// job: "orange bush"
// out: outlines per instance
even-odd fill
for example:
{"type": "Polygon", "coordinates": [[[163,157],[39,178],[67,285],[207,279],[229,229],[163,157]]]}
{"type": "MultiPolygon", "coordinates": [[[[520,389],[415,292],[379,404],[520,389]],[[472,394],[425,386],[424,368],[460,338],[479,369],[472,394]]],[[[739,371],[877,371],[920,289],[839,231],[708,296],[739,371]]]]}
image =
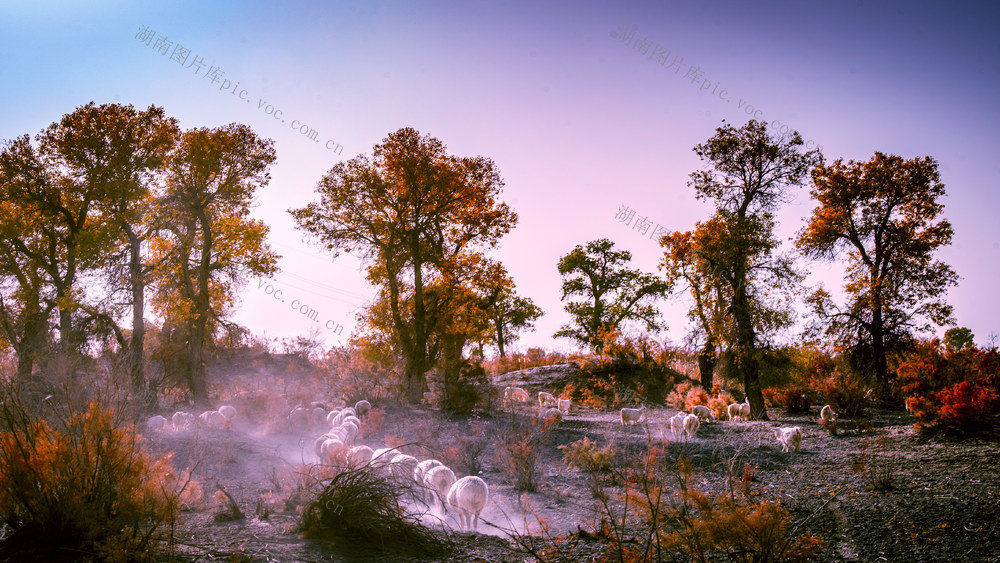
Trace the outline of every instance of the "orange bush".
{"type": "Polygon", "coordinates": [[[173,471],[169,455],[155,458],[140,447],[140,439],[131,427],[118,427],[111,411],[91,402],[86,412],[72,414],[55,429],[43,420],[35,420],[16,402],[6,401],[2,410],[3,424],[11,430],[0,433],[0,518],[13,528],[4,545],[7,555],[18,553],[43,558],[65,556],[67,552],[91,553],[98,558],[151,559],[156,547],[165,539],[159,525],[175,520],[179,502],[193,503],[201,492],[188,481],[187,474],[173,471]],[[39,556],[39,550],[45,550],[46,556],[39,556]]]}

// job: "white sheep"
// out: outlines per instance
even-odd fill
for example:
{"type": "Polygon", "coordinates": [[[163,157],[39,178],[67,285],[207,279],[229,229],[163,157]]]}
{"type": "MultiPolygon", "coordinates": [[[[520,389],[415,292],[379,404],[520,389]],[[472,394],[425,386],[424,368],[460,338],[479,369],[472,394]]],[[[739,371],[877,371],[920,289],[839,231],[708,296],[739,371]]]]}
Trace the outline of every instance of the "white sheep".
{"type": "Polygon", "coordinates": [[[424,477],[428,471],[434,467],[443,465],[443,463],[435,459],[428,459],[419,462],[414,470],[414,481],[419,484],[424,484],[424,477]]]}
{"type": "Polygon", "coordinates": [[[568,414],[571,409],[572,405],[572,399],[558,399],[558,409],[564,413],[568,414]]]}
{"type": "Polygon", "coordinates": [[[394,448],[380,448],[375,450],[374,450],[371,462],[370,464],[372,468],[379,469],[388,465],[397,453],[394,448]]]}
{"type": "Polygon", "coordinates": [[[802,436],[800,427],[796,426],[794,427],[782,427],[773,429],[774,434],[779,443],[782,443],[782,452],[788,452],[790,447],[794,449],[794,451],[798,452],[801,444],[802,436]]]}
{"type": "Polygon", "coordinates": [[[321,457],[324,461],[331,462],[337,461],[339,457],[343,455],[346,450],[345,444],[340,440],[333,438],[329,438],[322,443],[321,450],[321,457]]]}
{"type": "Polygon", "coordinates": [[[222,405],[217,410],[231,422],[236,418],[237,412],[235,408],[229,405],[222,405]]]}
{"type": "Polygon", "coordinates": [[[449,490],[447,496],[447,503],[455,509],[459,516],[460,529],[470,528],[474,530],[478,527],[479,516],[488,501],[488,487],[482,479],[476,476],[466,476],[456,481],[449,490]]]}
{"type": "Polygon", "coordinates": [[[427,391],[429,392],[423,392],[422,396],[425,403],[429,405],[432,405],[434,401],[434,396],[435,396],[433,392],[427,391]]]}
{"type": "Polygon", "coordinates": [[[641,419],[645,417],[646,407],[642,406],[640,409],[626,408],[622,408],[620,412],[622,426],[629,424],[635,424],[641,419]]]}
{"type": "Polygon", "coordinates": [[[203,425],[212,428],[228,428],[229,424],[229,420],[222,413],[217,410],[210,410],[202,413],[198,418],[203,425]]]}
{"type": "Polygon", "coordinates": [[[830,423],[836,420],[836,414],[830,404],[823,406],[820,412],[820,420],[821,424],[825,425],[830,423]]]}
{"type": "Polygon", "coordinates": [[[551,424],[558,424],[562,422],[563,415],[562,411],[556,408],[549,408],[545,411],[543,419],[546,423],[551,424]]]}
{"type": "Polygon", "coordinates": [[[683,426],[684,430],[688,437],[689,438],[693,438],[695,435],[700,425],[700,420],[698,415],[693,414],[689,414],[684,417],[683,426]]]}
{"type": "Polygon", "coordinates": [[[362,465],[371,461],[373,453],[373,451],[369,446],[363,445],[358,445],[350,449],[350,457],[353,463],[357,465],[362,465]]]}
{"type": "Polygon", "coordinates": [[[327,425],[334,426],[334,420],[336,416],[340,414],[340,409],[332,409],[326,416],[327,425]]]}
{"type": "Polygon", "coordinates": [[[456,476],[452,470],[442,464],[430,468],[423,477],[422,484],[428,488],[432,500],[437,499],[446,511],[445,499],[456,481],[456,476]]]}
{"type": "Polygon", "coordinates": [[[147,427],[152,431],[159,432],[165,430],[168,422],[166,418],[160,415],[156,415],[151,417],[147,421],[147,427]]]}
{"type": "Polygon", "coordinates": [[[519,387],[507,386],[504,391],[503,401],[505,405],[510,401],[527,402],[531,399],[528,393],[525,389],[519,387]]]}
{"type": "Polygon", "coordinates": [[[356,402],[354,409],[358,417],[365,416],[371,410],[372,406],[370,402],[363,399],[356,402]]]}
{"type": "Polygon", "coordinates": [[[741,419],[749,421],[751,413],[748,396],[743,403],[733,403],[728,406],[727,411],[730,420],[737,420],[741,419]]]}
{"type": "Polygon", "coordinates": [[[540,408],[551,407],[557,407],[558,403],[554,396],[550,393],[542,391],[538,393],[538,397],[540,408]]]}
{"type": "Polygon", "coordinates": [[[358,429],[353,423],[345,421],[338,429],[344,437],[344,443],[352,447],[358,435],[358,429]]]}
{"type": "Polygon", "coordinates": [[[325,408],[317,407],[312,407],[309,411],[310,415],[309,417],[312,424],[319,425],[323,423],[326,419],[327,415],[327,411],[325,408]]]}
{"type": "Polygon", "coordinates": [[[684,434],[685,424],[685,420],[688,415],[683,412],[679,412],[669,419],[669,429],[674,439],[680,439],[684,434]]]}
{"type": "Polygon", "coordinates": [[[751,408],[748,396],[745,400],[745,402],[740,405],[740,416],[745,420],[749,421],[751,418],[751,408]]]}
{"type": "Polygon", "coordinates": [[[392,475],[401,482],[412,479],[415,469],[419,462],[415,457],[405,454],[398,454],[392,458],[389,466],[392,475]]]}
{"type": "Polygon", "coordinates": [[[691,414],[697,415],[699,419],[707,421],[709,420],[713,421],[717,420],[714,414],[710,408],[704,405],[697,405],[691,408],[691,414]]]}
{"type": "Polygon", "coordinates": [[[179,431],[191,428],[195,424],[195,419],[194,415],[183,411],[176,411],[172,417],[172,424],[175,431],[179,431]]]}

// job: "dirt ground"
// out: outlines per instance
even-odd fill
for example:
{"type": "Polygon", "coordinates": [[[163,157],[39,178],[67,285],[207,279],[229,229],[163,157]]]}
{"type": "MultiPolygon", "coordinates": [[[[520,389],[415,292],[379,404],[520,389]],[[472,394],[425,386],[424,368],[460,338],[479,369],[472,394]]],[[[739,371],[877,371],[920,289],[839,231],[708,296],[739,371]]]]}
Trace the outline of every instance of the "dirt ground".
{"type": "MultiPolygon", "coordinates": [[[[717,492],[725,489],[725,475],[718,461],[739,454],[741,462],[757,466],[755,489],[765,498],[782,500],[799,532],[811,531],[829,542],[819,561],[1000,561],[1000,443],[995,436],[958,442],[921,441],[912,431],[912,419],[900,412],[876,412],[867,420],[873,430],[832,436],[807,416],[788,416],[772,409],[769,422],[706,422],[693,440],[669,444],[671,448],[684,448],[696,464],[703,489],[717,492]],[[893,476],[894,491],[870,491],[866,477],[854,470],[863,451],[875,453],[868,458],[893,476]],[[770,432],[777,425],[799,425],[803,431],[802,450],[783,454],[770,432]]],[[[213,522],[214,509],[183,512],[177,532],[177,556],[183,560],[217,560],[238,553],[243,561],[317,561],[408,560],[403,554],[350,555],[337,546],[300,539],[291,531],[297,514],[277,508],[265,520],[253,517],[256,499],[275,487],[274,475],[312,461],[311,438],[292,433],[263,435],[251,427],[238,424],[228,431],[191,431],[150,437],[157,451],[173,450],[177,467],[195,466],[194,475],[209,496],[218,482],[230,492],[249,517],[241,521],[213,522]]],[[[586,436],[601,445],[613,441],[621,447],[642,447],[650,431],[655,439],[662,439],[662,426],[675,410],[663,407],[649,412],[648,425],[621,427],[617,412],[572,411],[540,447],[540,491],[523,495],[514,490],[499,468],[493,445],[483,453],[484,469],[481,476],[490,486],[491,498],[477,534],[454,534],[459,549],[446,561],[525,561],[531,558],[513,548],[503,530],[524,532],[525,512],[529,531],[537,531],[539,518],[549,522],[553,535],[594,529],[593,501],[578,470],[567,468],[557,447],[586,436]]],[[[407,433],[414,420],[429,419],[445,436],[469,431],[469,421],[444,419],[428,407],[389,409],[381,434],[360,440],[374,448],[383,446],[386,435],[416,440],[407,433]]],[[[481,420],[494,437],[508,421],[509,414],[481,420]]],[[[598,551],[581,545],[578,555],[598,551]]]]}

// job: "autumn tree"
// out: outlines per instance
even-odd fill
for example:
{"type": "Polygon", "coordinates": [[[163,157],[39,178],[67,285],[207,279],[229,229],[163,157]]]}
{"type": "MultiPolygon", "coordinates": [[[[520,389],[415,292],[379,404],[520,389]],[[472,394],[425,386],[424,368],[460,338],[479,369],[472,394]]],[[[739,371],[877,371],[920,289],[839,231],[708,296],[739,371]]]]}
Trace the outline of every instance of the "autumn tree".
{"type": "Polygon", "coordinates": [[[147,388],[143,367],[143,343],[145,335],[145,294],[153,266],[144,254],[146,244],[159,228],[154,187],[179,134],[175,119],[166,117],[162,108],[151,106],[143,111],[117,104],[96,105],[92,103],[78,108],[44,133],[43,146],[51,155],[56,155],[63,171],[76,182],[86,186],[93,214],[99,215],[106,230],[105,246],[101,251],[99,267],[105,268],[111,293],[125,292],[127,298],[118,301],[117,312],[94,307],[84,308],[91,319],[102,323],[113,331],[123,352],[136,390],[150,407],[155,405],[155,391],[147,388]],[[127,336],[118,328],[116,316],[129,310],[131,314],[131,330],[127,336]]]}
{"type": "Polygon", "coordinates": [[[793,268],[791,257],[778,255],[779,242],[774,233],[776,211],[788,196],[790,187],[801,186],[810,168],[822,162],[819,151],[800,152],[803,142],[797,131],[785,136],[771,137],[764,122],[752,120],[739,129],[727,124],[717,129],[716,134],[705,143],[696,145],[694,152],[709,165],[706,169],[692,173],[688,185],[695,189],[698,198],[715,204],[715,214],[696,229],[695,241],[701,259],[728,284],[731,295],[729,310],[733,331],[730,350],[750,401],[752,417],[767,418],[759,379],[760,347],[763,327],[775,327],[787,323],[790,313],[781,303],[779,294],[792,290],[801,277],[793,268]]]}
{"type": "Polygon", "coordinates": [[[567,302],[564,309],[573,317],[573,323],[564,325],[555,333],[555,337],[569,338],[600,353],[605,347],[604,335],[619,328],[623,323],[631,321],[640,323],[646,330],[655,331],[660,329],[657,310],[651,302],[669,293],[669,284],[654,275],[627,268],[632,256],[628,250],[614,250],[614,243],[607,239],[600,239],[586,243],[585,248],[579,245],[558,261],[558,271],[563,276],[561,301],[580,295],[584,300],[567,302]]]}
{"type": "Polygon", "coordinates": [[[492,160],[482,157],[460,157],[449,155],[440,140],[406,127],[386,137],[373,151],[372,159],[365,154],[337,164],[318,182],[319,201],[290,211],[301,229],[315,237],[337,256],[342,252],[357,251],[368,267],[367,278],[379,287],[387,315],[371,316],[372,320],[384,322],[371,328],[393,334],[390,340],[398,346],[405,365],[403,375],[410,403],[421,401],[425,375],[434,362],[431,346],[436,325],[442,324],[429,307],[427,291],[460,257],[490,248],[517,223],[517,215],[498,199],[503,183],[492,160]]]}
{"type": "Polygon", "coordinates": [[[957,283],[957,276],[951,267],[932,256],[938,248],[950,244],[953,231],[948,220],[938,219],[944,207],[939,201],[945,194],[945,187],[940,181],[936,161],[929,157],[906,160],[898,156],[878,152],[867,162],[837,160],[829,166],[818,166],[812,171],[813,187],[811,194],[818,202],[806,227],[798,234],[797,246],[805,256],[829,260],[846,258],[846,304],[840,308],[822,287],[809,299],[825,325],[826,333],[845,343],[852,343],[856,356],[861,356],[860,368],[873,375],[883,394],[888,388],[890,377],[887,358],[911,340],[913,331],[930,331],[931,323],[941,325],[951,321],[952,308],[943,300],[947,289],[957,283]]]}
{"type": "Polygon", "coordinates": [[[669,233],[661,238],[660,243],[665,250],[660,266],[665,272],[667,280],[674,292],[687,291],[693,302],[688,314],[695,326],[690,338],[698,350],[698,362],[701,384],[704,389],[711,391],[715,366],[718,362],[721,348],[727,341],[730,333],[727,313],[731,299],[730,287],[695,247],[695,237],[693,231],[669,233]]]}
{"type": "Polygon", "coordinates": [[[205,373],[205,351],[219,331],[234,326],[227,320],[234,303],[236,290],[244,285],[248,277],[270,276],[276,272],[277,257],[265,240],[269,229],[263,222],[250,217],[250,208],[255,193],[270,181],[269,168],[275,159],[273,141],[259,138],[245,125],[232,124],[218,128],[185,130],[170,157],[163,210],[167,231],[153,239],[154,259],[162,261],[164,266],[157,283],[154,305],[171,325],[180,330],[184,341],[183,375],[197,402],[207,402],[207,383],[205,373]]]}
{"type": "Polygon", "coordinates": [[[484,344],[488,343],[495,347],[500,357],[505,357],[508,344],[517,339],[520,332],[533,329],[534,322],[543,314],[541,309],[530,299],[517,294],[514,282],[504,270],[501,275],[483,281],[480,285],[477,305],[480,310],[479,320],[480,328],[479,352],[482,356],[484,344]]]}

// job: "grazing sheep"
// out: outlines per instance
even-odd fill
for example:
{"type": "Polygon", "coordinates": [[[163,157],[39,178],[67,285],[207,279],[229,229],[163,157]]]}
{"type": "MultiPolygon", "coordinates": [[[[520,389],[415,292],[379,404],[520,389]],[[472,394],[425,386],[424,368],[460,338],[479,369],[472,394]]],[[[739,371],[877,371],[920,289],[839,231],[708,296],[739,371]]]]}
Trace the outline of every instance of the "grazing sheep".
{"type": "Polygon", "coordinates": [[[749,421],[751,418],[751,407],[749,403],[749,399],[748,396],[745,400],[745,402],[740,404],[740,416],[745,420],[749,421]]]}
{"type": "Polygon", "coordinates": [[[419,484],[424,484],[424,477],[429,470],[435,467],[443,465],[443,463],[435,459],[428,459],[419,462],[417,466],[414,470],[414,481],[419,484]]]}
{"type": "Polygon", "coordinates": [[[727,413],[729,420],[736,420],[740,417],[741,413],[741,403],[733,403],[727,406],[727,413]]]}
{"type": "Polygon", "coordinates": [[[836,414],[833,410],[829,404],[821,408],[820,414],[820,418],[821,424],[825,425],[836,420],[836,414]]]}
{"type": "Polygon", "coordinates": [[[350,449],[350,457],[353,463],[357,465],[362,465],[371,461],[373,453],[373,451],[369,446],[363,445],[358,445],[350,449]]]}
{"type": "Polygon", "coordinates": [[[788,452],[790,447],[794,449],[794,451],[798,452],[801,444],[802,436],[800,427],[796,426],[794,427],[782,427],[773,429],[774,434],[779,443],[782,443],[782,452],[788,452]]]}
{"type": "Polygon", "coordinates": [[[551,424],[558,424],[562,422],[563,412],[556,408],[550,408],[545,411],[543,419],[546,423],[551,424]]]}
{"type": "Polygon", "coordinates": [[[195,416],[189,413],[181,411],[176,411],[172,417],[172,424],[175,431],[185,430],[191,428],[195,422],[195,416]]]}
{"type": "Polygon", "coordinates": [[[541,408],[550,407],[557,407],[557,401],[554,396],[550,393],[542,391],[538,393],[539,404],[541,408]]]}
{"type": "Polygon", "coordinates": [[[691,413],[698,416],[702,420],[708,420],[715,421],[716,417],[710,408],[704,405],[696,405],[691,409],[691,413]]]}
{"type": "Polygon", "coordinates": [[[419,462],[415,457],[405,454],[398,454],[391,459],[390,468],[392,475],[401,482],[412,479],[415,469],[419,462]]]}
{"type": "Polygon", "coordinates": [[[622,426],[639,422],[639,420],[645,417],[646,407],[642,406],[640,409],[626,408],[622,408],[620,413],[621,417],[622,426]]]}
{"type": "Polygon", "coordinates": [[[428,488],[433,503],[434,498],[440,501],[442,507],[446,512],[445,499],[456,481],[456,476],[452,470],[442,464],[430,468],[423,477],[422,484],[428,488]]]}
{"type": "Polygon", "coordinates": [[[157,431],[157,432],[165,430],[168,421],[164,416],[156,415],[149,418],[147,422],[147,427],[152,431],[157,431]]]}
{"type": "Polygon", "coordinates": [[[468,528],[477,529],[479,516],[486,504],[488,497],[488,488],[486,484],[481,478],[474,476],[466,476],[456,481],[451,487],[447,495],[447,503],[455,509],[459,516],[460,528],[464,529],[468,528]]]}
{"type": "Polygon", "coordinates": [[[355,412],[358,417],[365,416],[371,410],[372,406],[370,402],[366,400],[362,399],[362,400],[357,401],[354,407],[355,412]]]}
{"type": "Polygon", "coordinates": [[[218,408],[218,411],[226,417],[230,422],[234,420],[237,414],[236,408],[228,405],[223,405],[218,408]]]}
{"type": "Polygon", "coordinates": [[[518,387],[509,386],[504,389],[503,403],[506,404],[510,401],[527,402],[530,400],[530,396],[526,390],[518,387]]]}
{"type": "Polygon", "coordinates": [[[423,400],[426,404],[431,405],[433,404],[434,400],[434,394],[435,393],[427,391],[429,392],[423,392],[422,397],[423,395],[423,400]]]}
{"type": "Polygon", "coordinates": [[[558,399],[558,409],[564,413],[568,414],[572,406],[572,399],[558,399]]]}
{"type": "Polygon", "coordinates": [[[334,438],[329,438],[322,443],[321,450],[321,459],[327,462],[334,462],[341,458],[347,449],[344,442],[334,438]]]}
{"type": "Polygon", "coordinates": [[[743,403],[733,403],[728,406],[727,411],[730,420],[749,420],[751,412],[748,396],[743,403]]]}
{"type": "Polygon", "coordinates": [[[685,416],[683,423],[683,427],[685,432],[689,438],[693,438],[695,435],[700,425],[700,420],[698,415],[693,414],[689,414],[685,416]]]}
{"type": "Polygon", "coordinates": [[[380,468],[388,465],[397,453],[394,448],[381,448],[374,450],[370,466],[374,468],[380,468]]]}
{"type": "Polygon", "coordinates": [[[340,414],[340,409],[332,409],[326,416],[326,421],[331,427],[335,425],[333,423],[336,416],[340,414]]]}
{"type": "Polygon", "coordinates": [[[680,438],[684,435],[685,421],[688,413],[679,412],[669,419],[669,428],[672,436],[676,439],[680,438]]]}
{"type": "Polygon", "coordinates": [[[222,413],[217,410],[210,410],[202,413],[199,417],[200,422],[204,425],[211,428],[228,428],[229,421],[222,413]]]}

